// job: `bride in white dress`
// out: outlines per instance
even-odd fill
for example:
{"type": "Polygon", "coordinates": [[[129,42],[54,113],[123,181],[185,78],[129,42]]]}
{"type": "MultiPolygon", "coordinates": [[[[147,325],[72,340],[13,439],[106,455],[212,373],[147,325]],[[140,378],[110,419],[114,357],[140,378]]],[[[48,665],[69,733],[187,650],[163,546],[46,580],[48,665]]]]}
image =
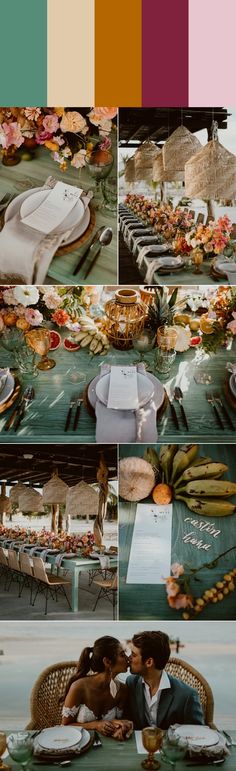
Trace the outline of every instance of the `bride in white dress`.
{"type": "Polygon", "coordinates": [[[127,686],[116,679],[119,673],[127,671],[128,665],[128,660],[120,641],[107,635],[96,640],[92,648],[87,647],[83,650],[79,660],[77,673],[70,681],[68,685],[62,712],[62,725],[70,724],[81,725],[89,729],[95,729],[104,735],[120,740],[127,738],[131,735],[133,727],[132,722],[126,719],[129,692],[127,686]]]}

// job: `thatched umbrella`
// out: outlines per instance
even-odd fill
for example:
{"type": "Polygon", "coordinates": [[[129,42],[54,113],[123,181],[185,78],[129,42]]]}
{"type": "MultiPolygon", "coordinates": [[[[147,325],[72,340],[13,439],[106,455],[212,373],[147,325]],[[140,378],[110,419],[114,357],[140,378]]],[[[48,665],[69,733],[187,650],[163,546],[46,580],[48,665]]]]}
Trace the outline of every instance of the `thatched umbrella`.
{"type": "Polygon", "coordinates": [[[19,507],[22,513],[33,513],[31,512],[40,513],[44,513],[44,511],[42,495],[31,486],[25,486],[25,489],[20,492],[19,497],[19,507]]]}
{"type": "MultiPolygon", "coordinates": [[[[50,479],[43,487],[43,503],[47,505],[51,505],[52,511],[51,528],[53,532],[57,532],[62,529],[63,516],[60,510],[59,506],[66,503],[66,498],[69,488],[67,484],[58,476],[58,470],[55,468],[50,479]]],[[[67,525],[67,532],[69,529],[69,519],[67,525]]]]}
{"type": "Polygon", "coordinates": [[[80,481],[79,483],[68,490],[66,501],[66,509],[65,513],[66,517],[76,518],[79,516],[86,516],[87,521],[90,516],[97,516],[99,503],[99,495],[97,491],[92,488],[89,484],[84,481],[80,481]]]}
{"type": "MultiPolygon", "coordinates": [[[[186,195],[192,198],[199,198],[211,202],[222,198],[233,199],[236,194],[236,156],[221,145],[217,138],[214,138],[208,142],[206,146],[186,163],[185,170],[185,187],[186,195]]],[[[212,206],[210,202],[209,212],[213,215],[212,206]]]]}
{"type": "Polygon", "coordinates": [[[6,494],[6,485],[4,481],[1,486],[0,505],[0,524],[4,524],[4,515],[6,514],[10,514],[12,510],[11,506],[11,502],[9,498],[6,494]]]}
{"type": "Polygon", "coordinates": [[[12,504],[19,504],[19,497],[20,493],[24,491],[26,487],[23,483],[19,482],[10,489],[9,498],[12,504]]]}
{"type": "Polygon", "coordinates": [[[143,143],[138,149],[135,154],[135,175],[136,181],[141,181],[146,182],[149,184],[153,181],[153,166],[154,162],[158,157],[162,151],[154,143],[148,140],[143,143]]]}

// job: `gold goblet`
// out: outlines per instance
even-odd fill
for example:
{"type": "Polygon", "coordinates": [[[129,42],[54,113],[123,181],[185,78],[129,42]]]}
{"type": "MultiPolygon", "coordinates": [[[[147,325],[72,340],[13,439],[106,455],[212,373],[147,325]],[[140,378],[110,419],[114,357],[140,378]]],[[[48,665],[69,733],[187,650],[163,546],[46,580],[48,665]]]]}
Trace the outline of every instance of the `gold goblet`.
{"type": "Polygon", "coordinates": [[[43,371],[48,370],[54,367],[56,363],[52,358],[48,358],[47,354],[50,349],[51,341],[50,332],[47,328],[40,328],[32,329],[26,333],[25,338],[28,345],[38,354],[42,357],[37,366],[38,369],[43,371]]]}
{"type": "Polygon", "coordinates": [[[195,248],[192,253],[193,254],[194,266],[195,264],[194,274],[202,274],[201,266],[203,262],[203,251],[199,248],[195,248]]]}
{"type": "Polygon", "coordinates": [[[144,769],[149,769],[149,771],[153,771],[159,768],[161,764],[154,757],[154,753],[161,747],[163,735],[163,731],[159,728],[155,727],[147,727],[142,730],[142,740],[144,748],[148,751],[148,758],[144,760],[141,764],[144,769]]]}

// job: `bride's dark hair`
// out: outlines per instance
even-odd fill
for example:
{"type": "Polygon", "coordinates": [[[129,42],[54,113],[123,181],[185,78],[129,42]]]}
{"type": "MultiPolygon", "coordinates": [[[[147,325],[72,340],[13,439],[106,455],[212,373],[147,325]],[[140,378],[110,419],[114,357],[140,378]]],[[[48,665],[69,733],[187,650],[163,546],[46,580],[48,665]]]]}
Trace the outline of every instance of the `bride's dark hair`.
{"type": "Polygon", "coordinates": [[[119,639],[109,636],[103,636],[95,641],[93,647],[86,647],[83,649],[79,659],[76,673],[70,679],[67,685],[65,696],[66,696],[72,684],[77,681],[77,680],[86,676],[90,670],[93,672],[103,672],[105,669],[103,660],[106,656],[113,665],[115,663],[120,645],[119,639]]]}

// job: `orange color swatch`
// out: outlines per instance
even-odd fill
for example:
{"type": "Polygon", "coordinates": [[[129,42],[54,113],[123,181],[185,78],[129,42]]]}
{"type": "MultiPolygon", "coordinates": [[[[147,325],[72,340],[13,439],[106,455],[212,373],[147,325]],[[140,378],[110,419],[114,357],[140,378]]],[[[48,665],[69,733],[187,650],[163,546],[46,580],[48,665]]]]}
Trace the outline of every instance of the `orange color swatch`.
{"type": "Polygon", "coordinates": [[[111,94],[112,96],[112,104],[126,106],[142,106],[142,0],[120,0],[117,4],[109,0],[95,0],[95,105],[111,104],[111,94]]]}

